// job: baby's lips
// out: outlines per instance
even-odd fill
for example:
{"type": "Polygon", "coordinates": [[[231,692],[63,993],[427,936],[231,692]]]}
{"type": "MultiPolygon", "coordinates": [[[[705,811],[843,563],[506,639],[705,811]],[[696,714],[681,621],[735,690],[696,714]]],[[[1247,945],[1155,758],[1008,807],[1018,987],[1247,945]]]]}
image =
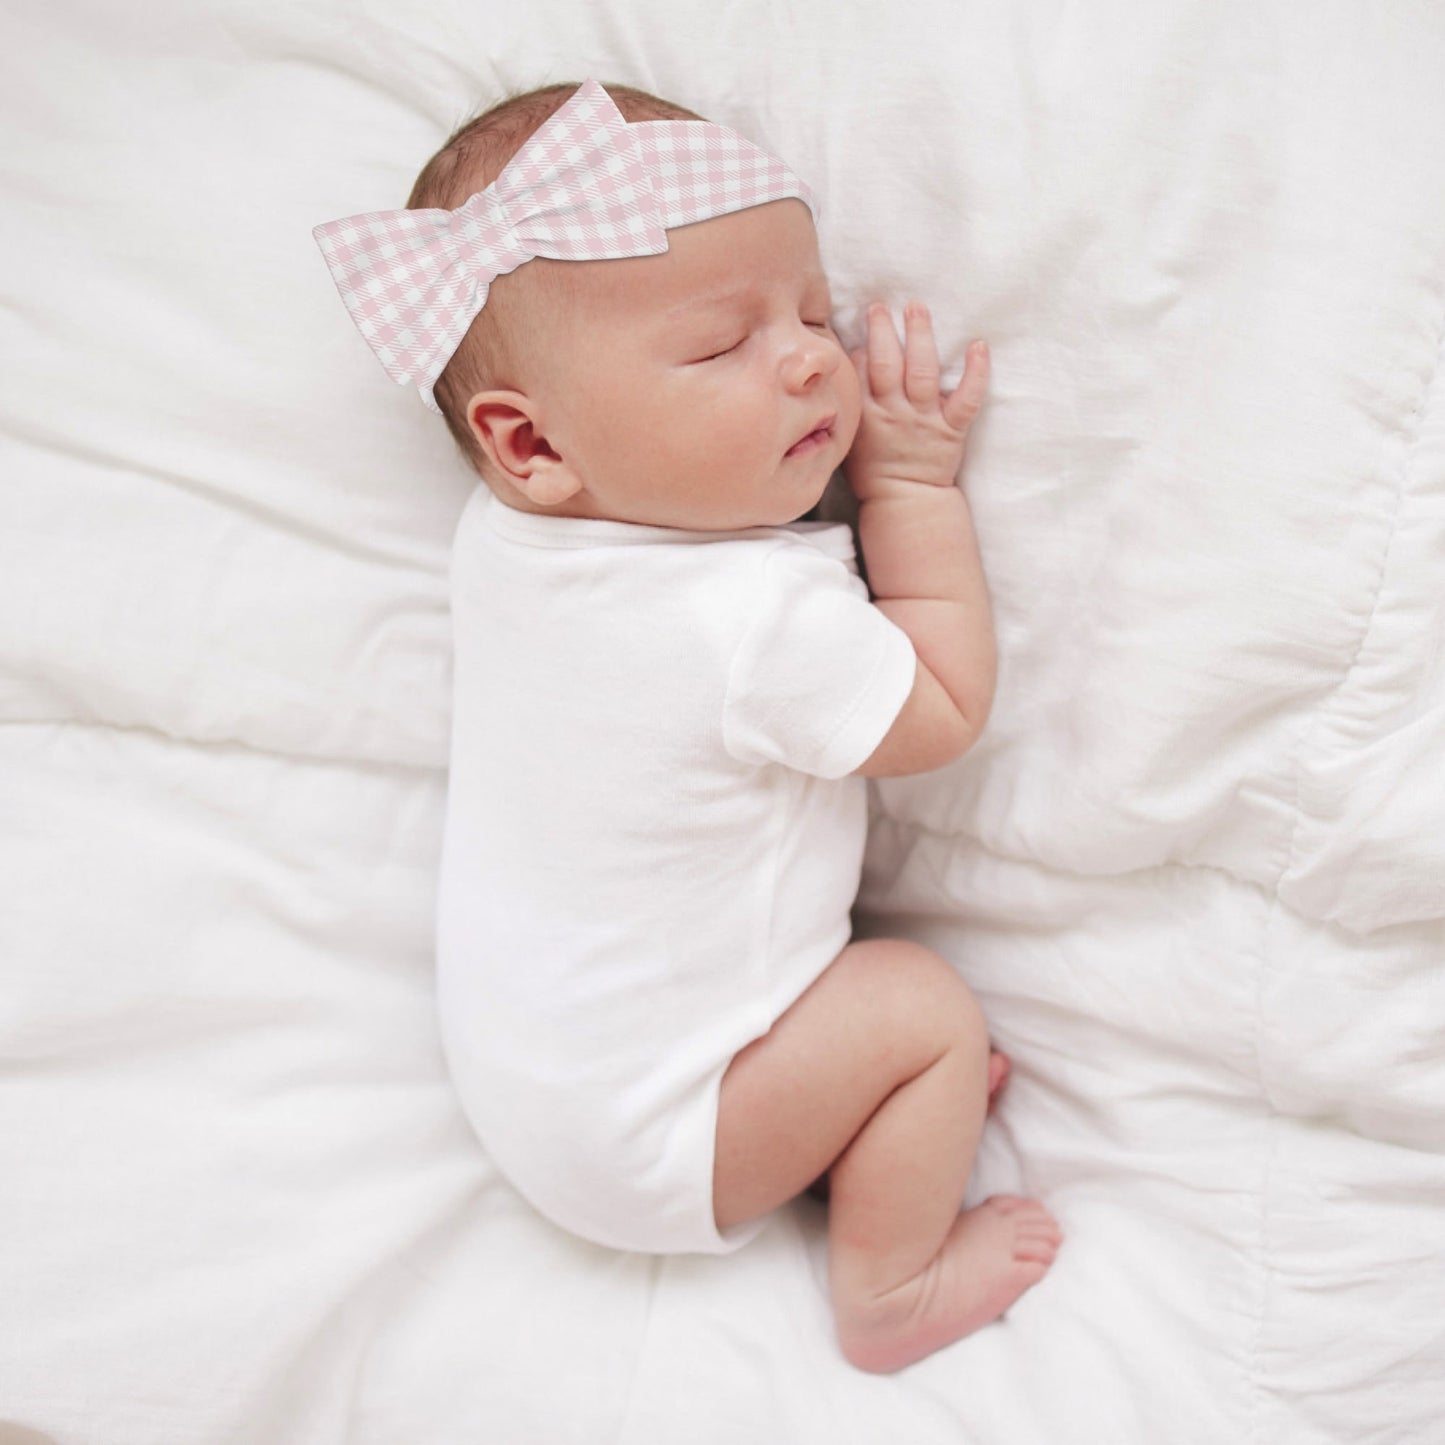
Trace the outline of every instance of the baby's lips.
{"type": "Polygon", "coordinates": [[[830,434],[837,421],[837,413],[831,413],[818,420],[793,443],[788,449],[788,455],[817,432],[827,430],[830,434]]]}

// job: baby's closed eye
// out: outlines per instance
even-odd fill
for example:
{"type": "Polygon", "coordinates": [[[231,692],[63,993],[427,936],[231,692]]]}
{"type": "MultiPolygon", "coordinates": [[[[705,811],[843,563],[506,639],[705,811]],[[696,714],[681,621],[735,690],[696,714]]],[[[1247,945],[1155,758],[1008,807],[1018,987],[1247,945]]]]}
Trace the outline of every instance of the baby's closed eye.
{"type": "MultiPolygon", "coordinates": [[[[696,365],[717,360],[734,353],[741,348],[751,335],[749,330],[736,338],[726,336],[707,341],[694,348],[695,353],[687,364],[696,365]]],[[[807,328],[832,336],[834,332],[829,315],[815,315],[799,317],[807,328]]]]}
{"type": "Polygon", "coordinates": [[[728,344],[718,345],[710,345],[702,349],[704,353],[696,356],[690,364],[697,364],[718,359],[735,351],[741,346],[746,339],[745,335],[728,344]]]}

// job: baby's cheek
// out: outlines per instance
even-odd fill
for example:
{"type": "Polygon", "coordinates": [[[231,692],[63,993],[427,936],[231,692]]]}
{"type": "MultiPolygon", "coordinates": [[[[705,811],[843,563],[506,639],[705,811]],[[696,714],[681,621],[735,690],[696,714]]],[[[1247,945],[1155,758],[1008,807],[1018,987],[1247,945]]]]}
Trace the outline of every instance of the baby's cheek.
{"type": "Polygon", "coordinates": [[[850,385],[844,389],[846,395],[840,391],[838,421],[835,427],[835,437],[842,445],[843,455],[850,449],[857,434],[861,417],[861,399],[856,377],[850,370],[850,385]]]}
{"type": "Polygon", "coordinates": [[[839,405],[839,427],[841,431],[846,417],[850,433],[856,431],[861,413],[861,393],[859,376],[851,359],[845,355],[835,374],[835,389],[839,405]]]}

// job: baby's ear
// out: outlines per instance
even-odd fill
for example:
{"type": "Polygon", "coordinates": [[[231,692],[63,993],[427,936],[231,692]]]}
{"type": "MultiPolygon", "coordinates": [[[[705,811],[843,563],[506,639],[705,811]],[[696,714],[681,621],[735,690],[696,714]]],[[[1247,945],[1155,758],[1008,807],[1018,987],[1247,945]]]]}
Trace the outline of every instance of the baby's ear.
{"type": "Polygon", "coordinates": [[[495,390],[476,393],[467,404],[467,422],[476,442],[507,483],[540,507],[560,505],[581,490],[581,480],[536,429],[533,403],[522,392],[495,390]]]}
{"type": "Polygon", "coordinates": [[[581,488],[581,484],[569,468],[560,465],[535,471],[520,488],[532,503],[543,507],[557,506],[573,497],[581,488]]]}

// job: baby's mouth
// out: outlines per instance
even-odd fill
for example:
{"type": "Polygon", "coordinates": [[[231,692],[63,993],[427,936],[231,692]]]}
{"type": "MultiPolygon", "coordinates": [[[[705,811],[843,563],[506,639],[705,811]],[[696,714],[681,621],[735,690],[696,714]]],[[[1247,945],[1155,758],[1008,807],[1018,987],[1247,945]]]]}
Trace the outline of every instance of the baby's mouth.
{"type": "Polygon", "coordinates": [[[825,445],[831,441],[836,420],[836,413],[825,418],[784,453],[786,457],[793,457],[807,454],[825,445]]]}

